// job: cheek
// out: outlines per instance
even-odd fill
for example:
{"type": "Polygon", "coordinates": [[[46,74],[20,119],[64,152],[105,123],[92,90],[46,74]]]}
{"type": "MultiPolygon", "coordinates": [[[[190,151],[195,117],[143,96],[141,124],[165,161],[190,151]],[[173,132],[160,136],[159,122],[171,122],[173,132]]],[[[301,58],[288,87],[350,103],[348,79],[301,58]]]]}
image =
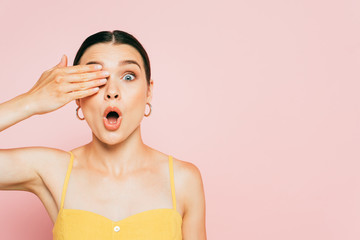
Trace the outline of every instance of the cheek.
{"type": "Polygon", "coordinates": [[[146,89],[140,88],[137,89],[123,94],[123,101],[127,111],[130,112],[136,112],[136,113],[144,111],[146,102],[146,89]]]}
{"type": "Polygon", "coordinates": [[[123,88],[123,91],[121,91],[121,95],[124,101],[128,100],[134,102],[140,101],[144,101],[145,96],[146,98],[146,93],[147,89],[142,82],[138,81],[137,83],[123,88]]]}
{"type": "Polygon", "coordinates": [[[96,94],[96,95],[89,96],[81,99],[80,101],[80,105],[82,109],[84,114],[88,120],[90,120],[94,117],[93,115],[99,111],[100,106],[101,102],[100,101],[101,99],[100,94],[96,94]]]}
{"type": "Polygon", "coordinates": [[[128,110],[141,111],[142,106],[146,103],[145,102],[144,94],[139,92],[133,95],[129,96],[127,103],[128,103],[127,105],[130,109],[128,110]]]}

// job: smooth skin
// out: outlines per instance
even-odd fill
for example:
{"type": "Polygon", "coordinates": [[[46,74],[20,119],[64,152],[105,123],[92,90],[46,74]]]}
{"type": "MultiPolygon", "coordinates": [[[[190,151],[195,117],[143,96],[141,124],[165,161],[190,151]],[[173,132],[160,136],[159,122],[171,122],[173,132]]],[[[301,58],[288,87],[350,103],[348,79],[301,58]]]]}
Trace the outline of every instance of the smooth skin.
{"type": "MultiPolygon", "coordinates": [[[[75,157],[63,208],[87,210],[101,215],[113,221],[117,221],[147,210],[162,208],[172,208],[172,202],[167,155],[144,144],[141,137],[140,125],[145,113],[146,103],[151,102],[154,81],[147,84],[141,55],[131,46],[123,44],[99,43],[88,48],[77,66],[67,66],[67,56],[63,56],[59,64],[43,73],[32,89],[0,105],[0,131],[34,115],[45,114],[58,109],[74,100],[80,106],[87,123],[91,129],[93,138],[89,143],[71,150],[75,157]],[[121,110],[123,118],[119,129],[110,132],[103,126],[103,113],[107,106],[116,106],[121,110]],[[125,63],[126,59],[137,63],[125,63]],[[101,69],[95,68],[100,64],[101,69]]],[[[26,147],[28,148],[0,149],[0,190],[19,190],[31,192],[38,196],[47,210],[51,219],[55,222],[60,206],[61,194],[70,156],[68,152],[60,149],[41,147],[26,147]]],[[[174,158],[174,175],[177,209],[183,220],[182,231],[184,240],[206,240],[205,217],[205,199],[202,178],[199,170],[194,164],[174,158]]]]}

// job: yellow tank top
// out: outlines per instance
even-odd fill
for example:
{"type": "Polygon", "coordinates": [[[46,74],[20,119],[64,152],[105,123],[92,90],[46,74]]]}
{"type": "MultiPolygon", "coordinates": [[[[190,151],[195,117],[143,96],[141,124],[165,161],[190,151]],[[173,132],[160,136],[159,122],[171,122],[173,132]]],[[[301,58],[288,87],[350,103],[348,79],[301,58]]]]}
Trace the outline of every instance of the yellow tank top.
{"type": "Polygon", "coordinates": [[[52,230],[54,240],[113,240],[117,239],[128,240],[182,240],[182,234],[181,230],[182,222],[182,217],[176,209],[175,187],[174,183],[173,166],[173,160],[171,155],[169,155],[169,165],[171,189],[173,204],[173,208],[162,208],[149,210],[132,215],[119,221],[113,221],[101,215],[89,211],[76,209],[63,209],[65,197],[67,187],[73,163],[74,154],[70,151],[71,157],[64,183],[61,199],[61,203],[59,212],[56,221],[52,230]]]}

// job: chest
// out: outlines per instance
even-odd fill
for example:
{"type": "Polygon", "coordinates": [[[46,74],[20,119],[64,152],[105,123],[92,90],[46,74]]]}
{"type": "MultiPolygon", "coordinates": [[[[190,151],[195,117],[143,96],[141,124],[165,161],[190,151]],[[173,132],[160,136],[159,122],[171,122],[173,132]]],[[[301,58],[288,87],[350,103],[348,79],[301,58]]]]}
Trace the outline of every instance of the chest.
{"type": "Polygon", "coordinates": [[[74,168],[71,173],[66,190],[64,202],[64,209],[77,209],[90,211],[110,219],[123,219],[129,216],[152,209],[165,208],[172,208],[171,190],[170,183],[170,178],[167,171],[160,169],[155,170],[151,169],[145,169],[129,175],[115,178],[94,172],[74,168]]]}

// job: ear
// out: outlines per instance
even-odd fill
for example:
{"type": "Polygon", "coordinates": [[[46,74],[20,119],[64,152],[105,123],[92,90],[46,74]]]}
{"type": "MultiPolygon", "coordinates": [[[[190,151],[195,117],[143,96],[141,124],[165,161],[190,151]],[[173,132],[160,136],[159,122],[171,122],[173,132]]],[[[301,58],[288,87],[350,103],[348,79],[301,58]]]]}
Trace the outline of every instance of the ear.
{"type": "Polygon", "coordinates": [[[150,103],[152,99],[153,90],[153,86],[154,82],[153,79],[150,79],[150,85],[148,85],[147,96],[147,102],[148,102],[150,103]]]}
{"type": "Polygon", "coordinates": [[[78,99],[74,100],[76,101],[77,106],[80,106],[80,100],[78,99]]]}

